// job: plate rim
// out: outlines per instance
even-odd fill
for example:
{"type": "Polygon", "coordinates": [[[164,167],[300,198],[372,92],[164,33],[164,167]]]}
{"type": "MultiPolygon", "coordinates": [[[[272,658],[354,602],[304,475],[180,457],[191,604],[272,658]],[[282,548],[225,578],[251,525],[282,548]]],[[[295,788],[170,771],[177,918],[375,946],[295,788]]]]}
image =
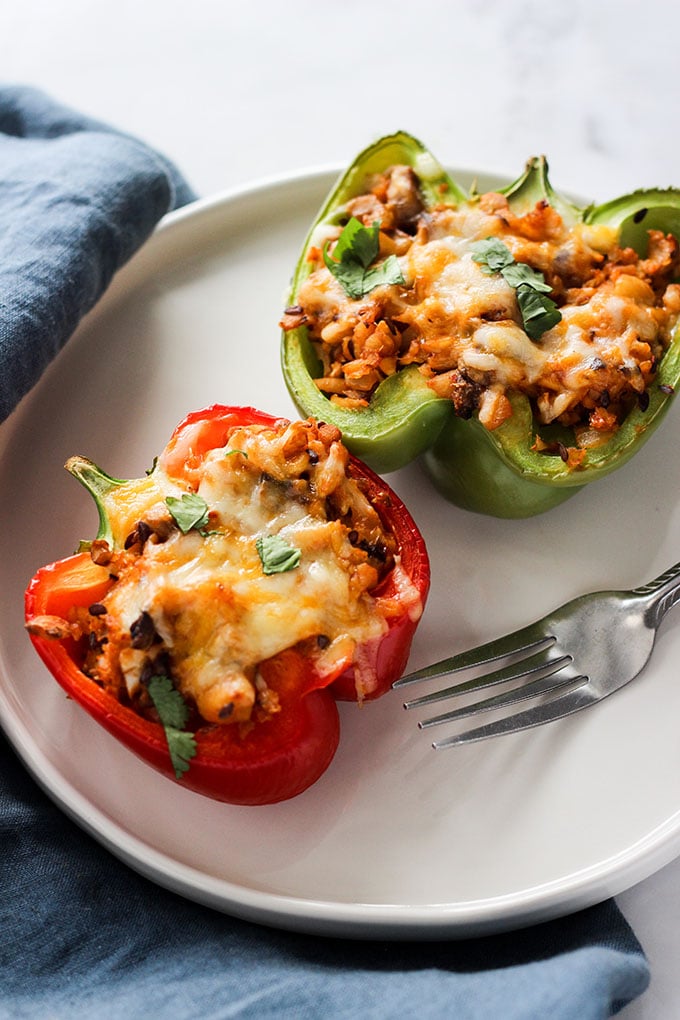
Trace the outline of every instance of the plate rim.
{"type": "Polygon", "coordinates": [[[0,686],[0,720],[5,734],[24,766],[45,794],[79,827],[137,873],[160,886],[187,899],[235,917],[276,928],[309,934],[362,940],[380,938],[392,941],[458,939],[503,933],[571,914],[624,891],[670,862],[680,853],[679,812],[623,852],[611,858],[573,873],[569,877],[535,886],[531,891],[473,900],[463,905],[447,903],[414,906],[402,904],[348,903],[290,896],[253,889],[212,876],[179,861],[153,847],[110,818],[62,776],[58,770],[32,742],[23,725],[12,715],[8,726],[6,694],[0,686]],[[650,846],[642,864],[641,854],[646,843],[650,846]],[[618,866],[616,881],[610,871],[616,862],[618,866]]]}
{"type": "MultiPolygon", "coordinates": [[[[512,930],[577,911],[620,893],[641,881],[680,855],[680,810],[615,856],[527,890],[459,903],[434,903],[425,905],[358,903],[303,898],[254,889],[217,877],[176,860],[148,844],[113,819],[72,785],[34,742],[20,718],[13,711],[6,691],[0,682],[0,725],[23,765],[46,795],[77,825],[135,871],[155,883],[190,900],[239,918],[274,927],[314,934],[355,938],[418,939],[463,938],[512,930]]],[[[269,176],[204,197],[164,215],[147,241],[118,272],[117,288],[126,287],[125,278],[134,272],[135,259],[154,255],[155,246],[164,246],[166,237],[225,207],[273,190],[327,180],[330,185],[340,170],[336,165],[321,165],[269,176]]],[[[10,441],[17,415],[15,411],[0,427],[0,450],[10,441]]],[[[482,177],[502,181],[501,174],[461,168],[451,171],[460,177],[482,177]]],[[[116,288],[110,287],[92,311],[85,316],[75,333],[85,326],[116,288]]],[[[8,676],[0,647],[0,675],[8,676]]]]}

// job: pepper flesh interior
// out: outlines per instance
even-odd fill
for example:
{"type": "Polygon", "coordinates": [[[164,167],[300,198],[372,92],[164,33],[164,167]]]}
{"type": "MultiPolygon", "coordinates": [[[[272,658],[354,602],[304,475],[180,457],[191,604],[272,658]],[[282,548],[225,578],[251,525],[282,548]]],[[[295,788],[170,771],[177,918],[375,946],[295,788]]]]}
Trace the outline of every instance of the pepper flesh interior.
{"type": "MultiPolygon", "coordinates": [[[[567,224],[557,209],[543,200],[521,215],[512,211],[506,196],[491,192],[465,203],[426,207],[414,169],[396,165],[369,180],[365,193],[348,201],[343,212],[368,226],[380,222],[380,257],[397,256],[405,283],[380,285],[359,299],[350,298],[324,263],[322,247],[338,238],[342,226],[328,226],[323,237],[317,234],[307,256],[312,268],[280,324],[286,331],[305,325],[323,367],[315,385],[335,404],[349,408],[366,407],[380,382],[407,366],[416,364],[437,396],[450,399],[458,417],[475,416],[490,431],[513,415],[509,396],[515,391],[529,396],[538,425],[558,424],[572,429],[576,444],[569,449],[570,467],[578,467],[587,450],[609,440],[636,402],[643,406],[656,369],[669,344],[680,313],[680,286],[674,282],[680,262],[678,243],[672,235],[650,230],[646,258],[619,246],[618,230],[599,224],[567,224]],[[542,272],[562,319],[535,342],[525,332],[515,290],[499,273],[487,273],[473,258],[475,243],[492,236],[508,246],[515,260],[542,272]]],[[[537,435],[536,449],[546,448],[537,435]]]]}
{"type": "Polygon", "coordinates": [[[70,624],[85,641],[84,673],[144,714],[152,708],[146,684],[153,675],[167,675],[203,720],[219,724],[259,722],[280,709],[276,693],[268,688],[259,670],[262,662],[293,646],[311,659],[318,676],[335,676],[353,665],[359,697],[370,692],[371,675],[363,675],[357,648],[385,633],[394,607],[376,591],[383,577],[396,566],[395,540],[352,476],[349,456],[335,427],[310,421],[232,427],[224,446],[211,450],[178,478],[174,462],[161,459],[147,478],[106,486],[101,496],[112,544],[93,542],[93,558],[106,563],[114,581],[102,602],[75,612],[70,624]],[[280,572],[266,573],[257,540],[273,535],[299,553],[299,562],[280,572]],[[181,500],[183,494],[197,496],[206,503],[208,520],[183,532],[168,510],[167,497],[181,500]]]}

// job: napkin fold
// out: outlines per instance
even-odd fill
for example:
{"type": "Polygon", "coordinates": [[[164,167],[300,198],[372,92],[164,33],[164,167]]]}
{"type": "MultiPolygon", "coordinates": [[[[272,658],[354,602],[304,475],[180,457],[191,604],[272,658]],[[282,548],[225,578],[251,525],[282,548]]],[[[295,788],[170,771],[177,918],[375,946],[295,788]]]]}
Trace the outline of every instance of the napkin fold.
{"type": "MultiPolygon", "coordinates": [[[[643,992],[649,980],[648,966],[638,941],[613,901],[524,931],[465,941],[411,942],[356,941],[316,937],[269,929],[191,903],[137,875],[70,821],[39,789],[6,742],[0,736],[0,931],[0,1018],[71,1020],[103,1016],[110,1020],[149,1017],[324,1018],[455,1018],[459,1020],[602,1020],[643,992]]],[[[193,194],[171,162],[136,139],[59,105],[33,88],[0,87],[0,421],[7,416],[34,383],[108,285],[116,270],[135,252],[166,212],[192,199],[193,194]]]]}
{"type": "Polygon", "coordinates": [[[175,1020],[238,1018],[289,1020],[407,1020],[603,1020],[643,991],[648,981],[647,963],[633,934],[613,901],[526,930],[473,940],[424,942],[351,941],[278,931],[232,918],[189,902],[137,875],[77,828],[41,792],[0,737],[0,822],[3,852],[0,856],[0,1019],[75,1020],[171,1017],[175,1020]]]}
{"type": "Polygon", "coordinates": [[[94,306],[116,272],[148,237],[163,214],[193,199],[192,192],[171,162],[136,139],[56,103],[37,89],[19,86],[0,88],[0,421],[4,420],[37,380],[77,326],[82,316],[94,306]]]}

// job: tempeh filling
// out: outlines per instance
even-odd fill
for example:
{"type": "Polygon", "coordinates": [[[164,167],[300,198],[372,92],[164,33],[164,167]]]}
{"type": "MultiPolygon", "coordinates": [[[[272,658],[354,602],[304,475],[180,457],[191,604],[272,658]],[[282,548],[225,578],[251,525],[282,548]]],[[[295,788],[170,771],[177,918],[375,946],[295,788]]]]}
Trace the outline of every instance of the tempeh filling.
{"type": "MultiPolygon", "coordinates": [[[[101,541],[92,543],[91,557],[109,570],[113,584],[99,603],[74,611],[67,627],[85,645],[83,671],[122,702],[153,718],[148,686],[152,676],[167,676],[199,718],[209,723],[250,725],[279,712],[279,699],[260,672],[263,663],[291,647],[298,650],[322,678],[354,668],[358,696],[369,693],[372,676],[361,673],[363,648],[386,633],[389,622],[408,602],[380,596],[379,584],[391,572],[400,573],[396,542],[365,493],[335,426],[306,421],[232,427],[224,447],[210,450],[181,477],[168,472],[173,466],[162,456],[148,478],[121,484],[106,496],[106,508],[114,537],[113,549],[101,541]],[[167,507],[185,494],[204,502],[205,518],[184,531],[167,507]],[[262,551],[274,540],[273,561],[262,551]]],[[[423,609],[414,591],[412,612],[423,609]]]]}
{"type": "Polygon", "coordinates": [[[324,262],[322,249],[328,241],[330,256],[342,227],[329,227],[323,236],[317,235],[307,255],[311,270],[280,323],[285,330],[305,326],[323,368],[315,384],[333,403],[346,408],[362,409],[385,378],[414,365],[438,396],[450,399],[461,418],[476,415],[486,428],[493,431],[513,414],[509,396],[518,392],[529,396],[536,421],[544,426],[555,422],[573,429],[580,449],[601,444],[614,434],[633,405],[646,406],[649,387],[671,339],[680,313],[679,252],[675,237],[650,229],[646,258],[619,246],[617,231],[607,226],[578,224],[569,228],[554,207],[542,202],[521,216],[512,212],[504,195],[491,192],[458,207],[445,204],[426,209],[415,172],[397,165],[370,181],[366,193],[347,202],[345,213],[369,227],[379,222],[380,259],[396,255],[405,282],[382,284],[360,298],[350,298],[324,262]],[[562,316],[559,322],[534,341],[526,333],[515,291],[500,274],[486,272],[474,257],[476,244],[488,238],[499,238],[516,259],[541,273],[562,316]]]}

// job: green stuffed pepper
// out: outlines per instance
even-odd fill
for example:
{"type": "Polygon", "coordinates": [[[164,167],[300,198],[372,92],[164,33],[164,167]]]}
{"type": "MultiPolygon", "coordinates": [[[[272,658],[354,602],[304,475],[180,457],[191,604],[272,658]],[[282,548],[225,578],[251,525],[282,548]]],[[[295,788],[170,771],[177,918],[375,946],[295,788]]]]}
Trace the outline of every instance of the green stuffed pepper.
{"type": "Polygon", "coordinates": [[[499,517],[526,517],[546,511],[627,461],[642,445],[664,416],[680,377],[680,190],[642,190],[596,207],[580,208],[552,190],[544,158],[531,159],[520,178],[505,188],[483,194],[459,187],[419,141],[402,132],[382,139],[361,154],[333,189],[306,239],[283,317],[282,367],[286,384],[300,411],[339,426],[350,449],[381,473],[395,470],[421,455],[434,484],[453,504],[499,517]]]}

